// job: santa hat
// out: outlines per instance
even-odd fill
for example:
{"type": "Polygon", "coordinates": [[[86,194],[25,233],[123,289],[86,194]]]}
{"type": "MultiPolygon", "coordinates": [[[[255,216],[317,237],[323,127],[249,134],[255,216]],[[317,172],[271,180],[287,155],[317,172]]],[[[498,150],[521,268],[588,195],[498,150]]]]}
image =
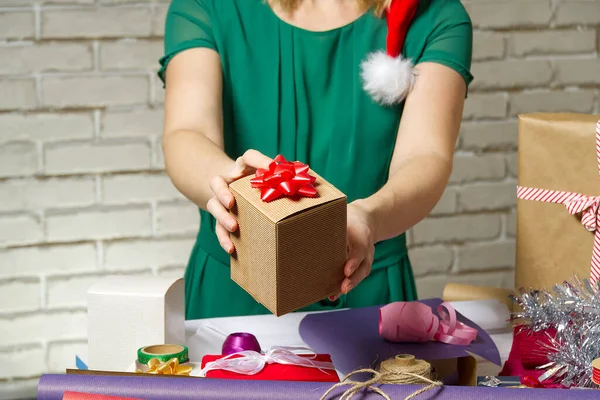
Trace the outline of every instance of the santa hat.
{"type": "Polygon", "coordinates": [[[407,95],[413,86],[416,74],[411,60],[402,57],[401,53],[408,29],[415,15],[420,0],[391,0],[389,7],[386,11],[386,18],[388,30],[386,42],[386,51],[379,51],[371,54],[361,63],[362,70],[361,74],[365,91],[376,101],[385,105],[400,103],[407,95]]]}

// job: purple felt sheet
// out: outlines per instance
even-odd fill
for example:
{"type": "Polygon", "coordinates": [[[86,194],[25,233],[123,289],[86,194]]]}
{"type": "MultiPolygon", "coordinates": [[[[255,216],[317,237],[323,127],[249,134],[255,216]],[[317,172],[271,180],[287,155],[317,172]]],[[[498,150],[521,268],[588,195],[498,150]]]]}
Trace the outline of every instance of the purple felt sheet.
{"type": "MultiPolygon", "coordinates": [[[[317,352],[330,354],[334,364],[339,371],[346,374],[361,368],[373,368],[376,363],[393,357],[399,354],[411,354],[420,359],[433,360],[463,357],[468,355],[467,351],[480,356],[497,365],[501,365],[501,359],[496,345],[486,332],[471,321],[457,313],[457,319],[478,330],[478,338],[468,346],[450,345],[438,342],[416,343],[394,343],[387,341],[380,336],[378,331],[380,306],[353,309],[313,314],[309,314],[301,321],[299,329],[301,337],[306,344],[317,352]]],[[[429,299],[420,301],[430,306],[437,316],[437,306],[442,303],[442,299],[429,299]]]]}
{"type": "MultiPolygon", "coordinates": [[[[327,383],[301,382],[254,381],[190,378],[134,377],[87,375],[44,375],[40,381],[38,389],[38,400],[61,400],[65,391],[71,391],[154,400],[168,400],[172,399],[191,400],[218,400],[222,399],[233,400],[241,399],[248,400],[286,400],[290,399],[303,400],[319,400],[331,385],[327,383]]],[[[563,400],[598,400],[600,392],[595,390],[525,389],[445,386],[418,396],[419,400],[523,400],[540,399],[563,400]]],[[[410,385],[382,385],[378,387],[394,399],[404,399],[422,386],[410,385]]],[[[364,396],[357,394],[356,398],[371,400],[382,400],[381,396],[371,392],[362,392],[364,396]]],[[[332,400],[338,399],[345,389],[339,388],[326,398],[332,400]]]]}

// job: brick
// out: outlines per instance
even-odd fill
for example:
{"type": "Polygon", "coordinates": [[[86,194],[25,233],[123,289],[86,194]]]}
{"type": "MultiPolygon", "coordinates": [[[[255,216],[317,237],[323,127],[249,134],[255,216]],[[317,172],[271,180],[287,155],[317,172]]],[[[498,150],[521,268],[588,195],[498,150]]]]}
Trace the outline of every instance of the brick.
{"type": "Polygon", "coordinates": [[[454,258],[454,253],[451,247],[447,246],[424,246],[426,247],[421,247],[410,249],[409,254],[415,275],[420,276],[436,273],[443,273],[449,271],[452,266],[454,258]]]}
{"type": "Polygon", "coordinates": [[[63,9],[49,9],[42,12],[42,38],[112,38],[149,36],[151,29],[150,9],[146,7],[98,7],[92,8],[67,10],[63,9]]]}
{"type": "Polygon", "coordinates": [[[565,85],[574,84],[600,84],[600,61],[599,57],[594,59],[582,59],[560,60],[555,60],[556,72],[556,81],[561,84],[565,85]]]}
{"type": "MultiPolygon", "coordinates": [[[[37,391],[39,383],[39,373],[34,375],[36,378],[12,380],[0,380],[0,391],[6,399],[13,399],[24,398],[35,399],[37,395],[37,391]]],[[[11,365],[9,363],[2,365],[11,365]]]]}
{"type": "MultiPolygon", "coordinates": [[[[0,375],[0,379],[21,378],[35,377],[44,374],[46,371],[45,352],[42,346],[36,345],[23,348],[17,348],[0,352],[0,375]]],[[[7,391],[0,390],[3,395],[7,395],[7,391]]],[[[9,396],[3,398],[24,398],[22,397],[15,397],[9,396]]]]}
{"type": "Polygon", "coordinates": [[[36,145],[34,143],[26,142],[12,142],[0,146],[0,177],[11,177],[32,175],[38,172],[38,153],[36,145]]]}
{"type": "Polygon", "coordinates": [[[87,304],[87,292],[88,288],[99,281],[99,276],[59,276],[48,278],[46,285],[47,287],[47,298],[46,303],[48,308],[73,307],[85,307],[87,304]]]}
{"type": "Polygon", "coordinates": [[[170,234],[176,234],[197,233],[199,228],[199,214],[198,207],[189,201],[178,201],[180,202],[162,203],[158,204],[157,209],[157,233],[161,235],[170,234]]]}
{"type": "Polygon", "coordinates": [[[428,218],[413,227],[412,232],[413,244],[422,244],[442,242],[460,242],[470,240],[475,240],[492,239],[499,236],[501,229],[500,215],[488,214],[490,215],[471,215],[428,218]]]}
{"type": "Polygon", "coordinates": [[[594,30],[568,31],[554,30],[556,31],[522,32],[517,32],[510,35],[509,46],[510,54],[518,56],[557,54],[583,53],[595,51],[596,43],[596,34],[594,30]]]}
{"type": "Polygon", "coordinates": [[[4,12],[0,14],[0,39],[26,39],[34,37],[35,33],[34,16],[33,12],[4,12]]]}
{"type": "Polygon", "coordinates": [[[92,69],[93,65],[91,48],[87,45],[77,44],[49,44],[33,45],[20,46],[0,47],[0,59],[4,61],[0,65],[0,73],[6,73],[19,74],[37,72],[60,71],[82,71],[92,69]]]}
{"type": "Polygon", "coordinates": [[[181,267],[186,265],[189,259],[194,243],[194,239],[186,238],[181,239],[147,240],[123,241],[119,241],[107,244],[105,251],[105,267],[109,270],[138,270],[150,268],[177,267],[181,267]]]}
{"type": "Polygon", "coordinates": [[[468,119],[491,118],[504,118],[506,114],[508,99],[507,95],[500,93],[472,93],[466,98],[464,109],[463,118],[468,119]]]}
{"type": "Polygon", "coordinates": [[[48,213],[46,221],[48,239],[52,241],[61,241],[91,239],[102,239],[138,236],[148,236],[151,232],[151,212],[150,207],[133,207],[105,208],[88,210],[84,209],[78,211],[54,213],[48,213]]]}
{"type": "Polygon", "coordinates": [[[581,1],[571,1],[559,3],[556,13],[555,22],[558,26],[567,25],[598,25],[600,20],[600,4],[595,0],[583,0],[581,1]]]}
{"type": "Polygon", "coordinates": [[[52,174],[66,174],[96,172],[107,172],[126,171],[146,169],[150,168],[150,149],[148,144],[143,142],[100,142],[98,143],[62,143],[46,147],[45,154],[45,172],[52,174]]]}
{"type": "Polygon", "coordinates": [[[161,36],[164,35],[164,28],[166,20],[166,17],[168,9],[168,5],[158,5],[155,9],[153,14],[152,23],[152,31],[153,35],[161,36]]]}
{"type": "Polygon", "coordinates": [[[65,108],[72,107],[95,107],[129,105],[144,104],[148,102],[149,85],[147,76],[90,76],[86,77],[75,76],[71,77],[45,77],[42,82],[43,102],[44,106],[65,108]]]}
{"type": "Polygon", "coordinates": [[[49,141],[69,139],[85,139],[94,137],[92,115],[87,113],[77,113],[61,114],[41,113],[39,114],[4,114],[0,115],[0,142],[7,141],[25,140],[49,142],[49,141]]]}
{"type": "Polygon", "coordinates": [[[36,107],[36,88],[34,79],[24,78],[6,78],[4,79],[0,79],[0,110],[30,109],[36,107]]]}
{"type": "Polygon", "coordinates": [[[95,182],[93,178],[69,178],[65,179],[31,180],[11,180],[0,182],[0,211],[33,210],[51,208],[59,205],[62,207],[85,206],[94,204],[95,200],[95,182]]]}
{"type": "Polygon", "coordinates": [[[76,341],[74,342],[64,342],[50,343],[48,351],[48,365],[49,373],[63,373],[68,368],[76,368],[75,361],[77,355],[83,360],[88,360],[88,347],[86,341],[76,341]]]}
{"type": "Polygon", "coordinates": [[[3,345],[10,345],[30,343],[41,340],[46,340],[85,339],[87,332],[86,315],[85,311],[69,312],[47,312],[30,315],[25,315],[0,318],[0,330],[2,333],[3,345]]]}
{"type": "Polygon", "coordinates": [[[71,274],[94,271],[97,267],[96,254],[96,249],[94,245],[86,242],[85,244],[44,246],[19,248],[0,250],[0,277],[10,278],[19,277],[32,277],[36,276],[56,273],[71,274]]]}
{"type": "Polygon", "coordinates": [[[552,69],[549,61],[539,60],[506,60],[500,61],[474,62],[472,67],[473,75],[476,77],[472,85],[473,90],[482,89],[504,89],[545,86],[550,83],[552,76],[552,69]]]}
{"type": "Polygon", "coordinates": [[[487,28],[503,28],[526,27],[534,27],[548,25],[551,19],[551,0],[530,0],[526,1],[516,0],[499,0],[486,2],[477,0],[472,0],[463,2],[466,9],[472,20],[474,27],[487,28]]]}
{"type": "Polygon", "coordinates": [[[163,123],[164,119],[163,116],[164,114],[162,109],[148,109],[144,110],[122,111],[108,111],[103,115],[100,135],[107,138],[122,137],[158,137],[162,135],[163,123]]]}
{"type": "Polygon", "coordinates": [[[516,182],[503,182],[501,183],[490,183],[470,185],[461,188],[459,196],[459,210],[464,211],[486,211],[510,208],[516,205],[516,182]]]}
{"type": "Polygon", "coordinates": [[[41,292],[39,279],[32,280],[13,280],[4,282],[0,282],[0,313],[4,313],[18,311],[30,311],[39,309],[41,302],[41,292]]]}
{"type": "Polygon", "coordinates": [[[517,214],[513,208],[512,212],[507,215],[506,220],[506,233],[507,237],[516,237],[516,218],[517,214]]]}
{"type": "Polygon", "coordinates": [[[142,69],[157,68],[159,59],[163,54],[163,44],[159,41],[137,41],[129,40],[103,44],[100,49],[100,65],[103,70],[142,69]]]}
{"type": "Polygon", "coordinates": [[[594,105],[594,91],[567,91],[563,90],[555,91],[543,91],[523,92],[511,95],[510,102],[510,116],[515,117],[520,114],[538,112],[566,112],[591,113],[594,105]]]}
{"type": "Polygon", "coordinates": [[[416,282],[419,298],[441,298],[443,293],[444,287],[449,283],[459,283],[480,286],[487,286],[501,288],[510,288],[514,287],[514,271],[503,271],[499,272],[473,273],[461,275],[436,275],[417,278],[416,282]]]}
{"type": "Polygon", "coordinates": [[[176,189],[167,175],[163,174],[159,175],[150,175],[136,174],[134,175],[126,175],[108,176],[104,178],[102,193],[103,195],[102,202],[111,204],[128,203],[171,200],[184,198],[176,189]]]}
{"type": "Polygon", "coordinates": [[[457,190],[454,188],[446,188],[441,198],[433,209],[430,214],[433,215],[439,215],[450,214],[456,211],[457,203],[457,190]]]}
{"type": "Polygon", "coordinates": [[[461,127],[461,147],[466,150],[493,150],[516,149],[517,145],[517,123],[513,121],[506,122],[469,123],[463,123],[461,127]]]}
{"type": "Polygon", "coordinates": [[[30,244],[38,242],[42,240],[43,236],[41,221],[37,218],[31,215],[23,215],[13,214],[15,215],[4,216],[0,216],[0,246],[30,244]]]}
{"type": "Polygon", "coordinates": [[[154,99],[153,104],[157,105],[161,105],[164,104],[165,100],[165,88],[163,83],[160,79],[155,73],[152,77],[154,81],[153,83],[154,91],[154,99]]]}
{"type": "Polygon", "coordinates": [[[184,277],[185,271],[185,267],[173,267],[169,268],[165,268],[160,270],[158,274],[160,276],[172,278],[180,278],[184,277]]]}
{"type": "Polygon", "coordinates": [[[506,40],[504,36],[500,34],[483,32],[480,31],[473,34],[473,60],[483,60],[503,58],[505,54],[506,40]]]}
{"type": "Polygon", "coordinates": [[[506,241],[502,242],[482,243],[469,244],[458,248],[458,259],[457,270],[461,272],[466,271],[473,271],[489,269],[514,268],[515,260],[515,245],[514,241],[506,241]]]}
{"type": "Polygon", "coordinates": [[[159,141],[154,147],[154,159],[155,161],[153,165],[157,168],[163,170],[165,169],[165,163],[163,150],[162,145],[159,141]]]}
{"type": "Polygon", "coordinates": [[[518,177],[518,153],[511,153],[506,155],[506,160],[508,168],[509,175],[513,177],[518,177]]]}
{"type": "Polygon", "coordinates": [[[504,178],[505,174],[505,160],[501,154],[484,154],[480,155],[464,154],[456,154],[454,158],[454,162],[452,174],[450,178],[450,183],[462,183],[489,179],[496,180],[504,178]]]}

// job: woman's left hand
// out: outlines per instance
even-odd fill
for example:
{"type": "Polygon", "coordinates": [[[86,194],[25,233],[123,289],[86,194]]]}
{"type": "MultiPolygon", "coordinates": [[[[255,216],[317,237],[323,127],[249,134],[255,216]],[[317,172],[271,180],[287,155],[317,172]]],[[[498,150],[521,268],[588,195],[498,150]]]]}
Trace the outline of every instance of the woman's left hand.
{"type": "MultiPolygon", "coordinates": [[[[346,294],[359,284],[364,279],[369,275],[373,261],[374,255],[374,247],[373,228],[371,219],[367,211],[362,207],[354,203],[350,203],[347,207],[347,234],[348,256],[344,269],[344,272],[346,277],[342,283],[339,293],[346,294]]],[[[340,296],[334,296],[329,299],[334,300],[340,296]]]]}

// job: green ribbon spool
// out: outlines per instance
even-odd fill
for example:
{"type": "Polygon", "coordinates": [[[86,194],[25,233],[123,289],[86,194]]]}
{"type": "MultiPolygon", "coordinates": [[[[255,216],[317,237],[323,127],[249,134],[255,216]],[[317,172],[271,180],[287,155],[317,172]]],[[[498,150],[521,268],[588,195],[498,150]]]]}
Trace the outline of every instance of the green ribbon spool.
{"type": "Polygon", "coordinates": [[[137,353],[137,361],[141,364],[148,364],[149,360],[155,358],[162,362],[166,362],[173,358],[176,358],[180,364],[185,363],[189,361],[188,353],[188,349],[185,345],[163,344],[161,345],[153,345],[140,348],[137,353]]]}

